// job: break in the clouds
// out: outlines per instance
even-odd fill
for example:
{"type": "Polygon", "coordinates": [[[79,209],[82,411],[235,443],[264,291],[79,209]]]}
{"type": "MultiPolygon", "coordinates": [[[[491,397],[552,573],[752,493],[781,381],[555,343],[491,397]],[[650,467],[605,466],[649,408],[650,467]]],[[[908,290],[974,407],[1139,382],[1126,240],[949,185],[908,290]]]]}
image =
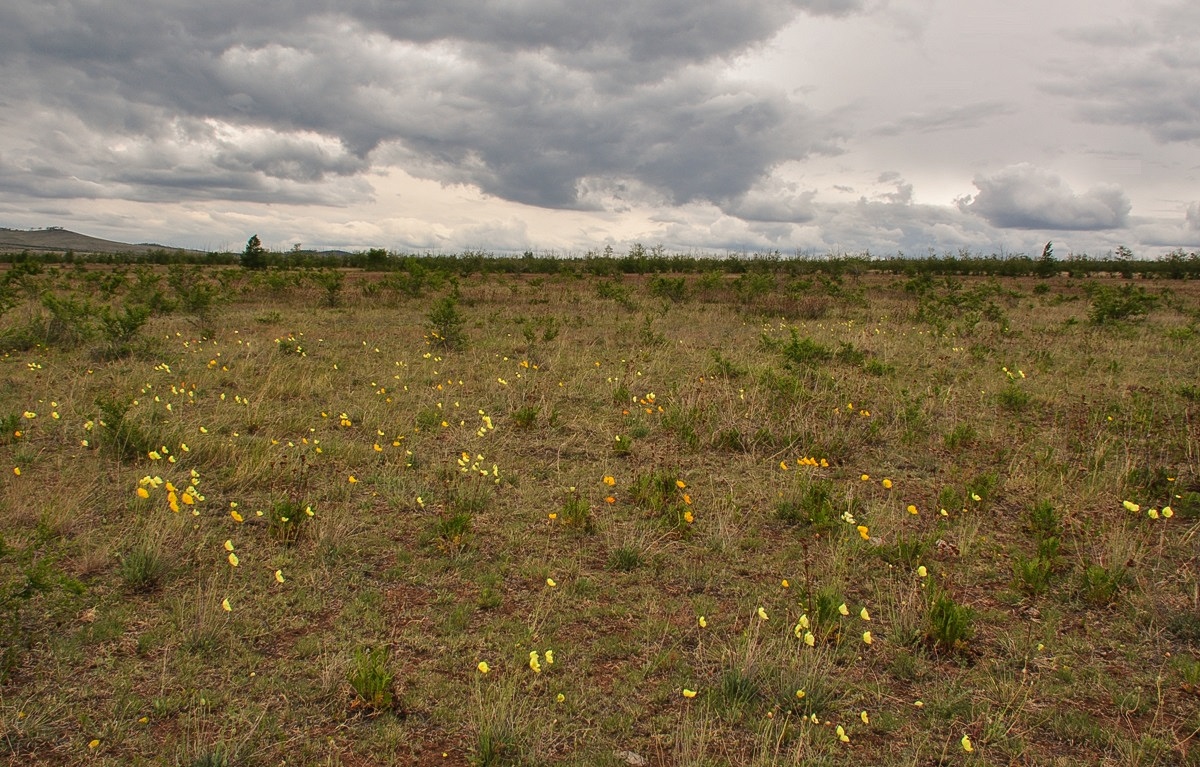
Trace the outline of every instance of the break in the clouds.
{"type": "Polygon", "coordinates": [[[678,248],[812,250],[1028,249],[1048,233],[1068,233],[1081,249],[1118,244],[1192,247],[1200,120],[1195,39],[1200,16],[1184,1],[1126,10],[1118,0],[974,9],[945,0],[638,0],[615,0],[602,8],[556,0],[521,2],[268,0],[264,2],[145,0],[100,4],[84,0],[12,0],[0,10],[0,226],[63,225],[106,236],[205,247],[235,245],[255,230],[277,248],[292,242],[343,247],[584,249],[641,240],[678,248]],[[1087,24],[1118,8],[1134,19],[1087,24]],[[1136,33],[1110,45],[1122,27],[1136,33]]]}

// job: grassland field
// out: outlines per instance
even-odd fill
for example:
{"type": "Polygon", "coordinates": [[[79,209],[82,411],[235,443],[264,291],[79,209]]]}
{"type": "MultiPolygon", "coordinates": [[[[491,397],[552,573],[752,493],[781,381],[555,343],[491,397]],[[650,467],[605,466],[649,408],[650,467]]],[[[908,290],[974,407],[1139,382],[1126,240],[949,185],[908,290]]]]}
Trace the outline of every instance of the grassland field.
{"type": "Polygon", "coordinates": [[[619,276],[380,274],[148,268],[8,271],[0,324],[0,757],[15,765],[1023,765],[1200,765],[1200,282],[1192,280],[914,278],[877,274],[619,276]]]}

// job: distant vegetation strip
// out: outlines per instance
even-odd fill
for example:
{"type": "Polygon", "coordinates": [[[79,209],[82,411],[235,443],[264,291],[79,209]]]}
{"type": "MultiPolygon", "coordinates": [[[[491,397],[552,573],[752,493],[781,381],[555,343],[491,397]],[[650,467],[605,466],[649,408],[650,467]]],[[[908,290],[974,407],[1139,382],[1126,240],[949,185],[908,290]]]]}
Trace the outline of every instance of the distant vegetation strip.
{"type": "MultiPolygon", "coordinates": [[[[1065,273],[1073,277],[1108,273],[1128,278],[1194,279],[1200,277],[1200,254],[1178,249],[1156,259],[1140,259],[1124,246],[1099,258],[1080,253],[1057,258],[1049,242],[1041,255],[973,253],[967,250],[928,256],[858,254],[786,255],[778,251],[744,254],[669,254],[660,245],[649,249],[637,243],[624,255],[617,255],[611,247],[578,255],[522,253],[513,254],[471,250],[447,254],[397,252],[379,248],[354,253],[293,250],[280,252],[264,250],[255,258],[254,267],[276,269],[353,268],[379,272],[425,270],[464,275],[479,273],[540,274],[577,273],[590,275],[695,273],[856,274],[860,273],[1003,276],[1050,276],[1065,273]]],[[[156,264],[245,265],[245,253],[203,253],[196,251],[152,249],[141,252],[96,253],[68,250],[59,253],[30,250],[0,254],[0,264],[100,264],[123,265],[156,264]]]]}

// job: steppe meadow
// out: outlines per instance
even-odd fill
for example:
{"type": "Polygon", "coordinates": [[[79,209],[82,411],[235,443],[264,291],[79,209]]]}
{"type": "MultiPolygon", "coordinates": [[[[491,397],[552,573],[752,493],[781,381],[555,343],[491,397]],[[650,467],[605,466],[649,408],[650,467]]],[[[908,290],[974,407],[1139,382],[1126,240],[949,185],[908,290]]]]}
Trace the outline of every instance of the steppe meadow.
{"type": "Polygon", "coordinates": [[[615,260],[527,261],[502,269],[375,254],[382,270],[12,262],[0,274],[0,754],[12,765],[881,765],[1200,765],[1200,282],[1158,274],[1074,273],[1067,263],[1014,277],[840,260],[769,260],[634,273],[615,260]]]}

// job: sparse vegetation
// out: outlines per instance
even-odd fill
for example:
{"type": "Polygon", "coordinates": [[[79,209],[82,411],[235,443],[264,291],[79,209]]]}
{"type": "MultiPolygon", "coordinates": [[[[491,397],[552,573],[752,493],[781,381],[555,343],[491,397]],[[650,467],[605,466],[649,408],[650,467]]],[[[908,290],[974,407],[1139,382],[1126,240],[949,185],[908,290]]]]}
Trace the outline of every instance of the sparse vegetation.
{"type": "MultiPolygon", "coordinates": [[[[1197,471],[1200,285],[1131,260],[1106,272],[1050,256],[1039,261],[810,259],[689,260],[650,250],[561,261],[471,254],[419,257],[381,251],[320,263],[311,254],[258,252],[244,271],[236,254],[223,261],[73,268],[23,261],[0,274],[0,584],[0,758],[16,764],[624,764],[953,764],[1192,764],[1200,654],[1195,545],[1200,493],[1197,471]],[[1119,268],[1156,277],[1127,290],[1119,268]]],[[[1182,255],[1171,267],[1187,277],[1192,262],[1182,255]]]]}

